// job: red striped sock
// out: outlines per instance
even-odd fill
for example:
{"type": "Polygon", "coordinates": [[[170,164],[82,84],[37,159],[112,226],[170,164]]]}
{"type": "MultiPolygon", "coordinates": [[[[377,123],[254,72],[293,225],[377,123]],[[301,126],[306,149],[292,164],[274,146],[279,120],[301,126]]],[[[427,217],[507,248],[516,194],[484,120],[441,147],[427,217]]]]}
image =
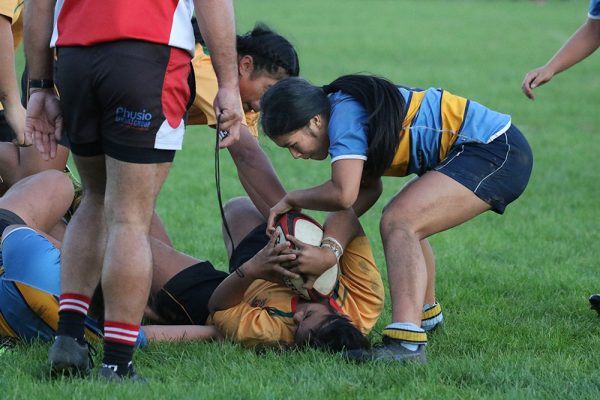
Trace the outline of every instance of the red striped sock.
{"type": "Polygon", "coordinates": [[[59,302],[59,319],[57,332],[57,336],[62,336],[64,335],[72,337],[82,342],[84,338],[84,328],[85,320],[91,301],[89,297],[83,295],[72,293],[64,293],[60,295],[59,302]]]}
{"type": "Polygon", "coordinates": [[[116,342],[129,345],[135,345],[139,332],[140,326],[120,322],[112,321],[105,321],[104,328],[104,337],[106,341],[116,342]]]}
{"type": "Polygon", "coordinates": [[[91,302],[91,298],[83,295],[72,293],[62,293],[59,298],[59,312],[64,311],[71,311],[80,313],[86,316],[91,302]]]}

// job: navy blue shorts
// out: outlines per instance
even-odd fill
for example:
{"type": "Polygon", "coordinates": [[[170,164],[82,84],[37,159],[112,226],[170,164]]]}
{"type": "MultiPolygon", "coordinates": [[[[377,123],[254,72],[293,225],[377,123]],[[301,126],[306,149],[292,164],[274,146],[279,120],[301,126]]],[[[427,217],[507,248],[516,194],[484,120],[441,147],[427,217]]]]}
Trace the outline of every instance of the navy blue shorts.
{"type": "Polygon", "coordinates": [[[507,206],[521,195],[528,183],[531,174],[533,163],[532,151],[527,141],[519,129],[512,125],[507,131],[489,143],[467,143],[459,145],[452,149],[446,158],[435,170],[448,176],[469,189],[476,195],[491,206],[495,212],[502,214],[507,206]]]}

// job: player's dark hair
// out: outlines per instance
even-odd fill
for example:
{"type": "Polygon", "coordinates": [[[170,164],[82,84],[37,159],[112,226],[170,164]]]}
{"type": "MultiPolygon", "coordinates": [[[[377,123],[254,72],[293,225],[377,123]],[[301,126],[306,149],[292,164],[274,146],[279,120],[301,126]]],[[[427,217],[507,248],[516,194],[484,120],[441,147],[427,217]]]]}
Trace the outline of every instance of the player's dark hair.
{"type": "Polygon", "coordinates": [[[263,23],[257,23],[252,30],[243,35],[237,35],[237,51],[239,56],[250,55],[253,59],[255,70],[264,70],[272,74],[278,73],[280,68],[284,70],[288,77],[295,77],[299,75],[300,68],[298,56],[294,47],[288,40],[275,32],[263,23]]]}
{"type": "Polygon", "coordinates": [[[307,125],[311,118],[317,115],[321,115],[327,120],[329,120],[330,110],[330,104],[328,99],[322,89],[311,84],[307,81],[301,78],[290,78],[278,82],[266,91],[261,98],[261,124],[263,132],[272,139],[299,129],[307,125]]]}
{"type": "Polygon", "coordinates": [[[305,345],[327,352],[339,352],[346,350],[366,349],[370,347],[370,343],[367,337],[362,334],[359,329],[355,327],[347,317],[337,314],[333,314],[326,317],[320,327],[311,334],[305,345]]]}
{"type": "MultiPolygon", "coordinates": [[[[277,74],[282,67],[288,77],[295,77],[299,75],[300,68],[298,56],[295,49],[291,43],[282,36],[278,34],[265,24],[258,22],[252,30],[242,35],[237,35],[237,52],[239,56],[250,55],[253,59],[255,70],[261,70],[266,71],[271,74],[277,74]]],[[[191,21],[192,23],[196,43],[205,44],[201,34],[197,20],[194,16],[191,21]]]]}
{"type": "Polygon", "coordinates": [[[345,75],[320,88],[298,78],[283,80],[272,86],[261,98],[262,130],[271,138],[288,133],[307,125],[311,118],[320,114],[329,121],[330,105],[326,95],[340,91],[350,96],[361,104],[367,112],[366,128],[368,148],[364,171],[366,176],[377,178],[390,166],[400,142],[400,134],[405,113],[405,102],[396,85],[389,81],[380,77],[365,75],[345,75]]]}

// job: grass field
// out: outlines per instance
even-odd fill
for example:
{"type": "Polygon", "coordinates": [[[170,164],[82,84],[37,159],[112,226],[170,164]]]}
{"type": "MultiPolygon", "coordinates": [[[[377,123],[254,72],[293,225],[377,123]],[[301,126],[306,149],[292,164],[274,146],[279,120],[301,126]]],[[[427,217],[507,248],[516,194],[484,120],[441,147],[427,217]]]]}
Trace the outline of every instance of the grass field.
{"type": "MultiPolygon", "coordinates": [[[[352,365],[338,357],[315,352],[270,353],[258,355],[228,343],[152,346],[136,355],[138,369],[152,381],[148,386],[111,386],[84,380],[50,380],[46,374],[46,345],[22,346],[0,357],[0,398],[206,398],[215,399],[314,398],[326,399],[471,398],[600,398],[600,319],[588,309],[587,296],[600,290],[600,232],[598,228],[600,191],[598,166],[600,115],[600,53],[594,55],[537,91],[537,101],[528,101],[519,90],[525,72],[545,62],[586,18],[588,1],[509,1],[270,0],[236,1],[238,29],[247,32],[258,19],[270,24],[298,47],[302,75],[318,84],[326,84],[342,73],[373,72],[407,86],[439,86],[513,116],[513,121],[528,136],[536,157],[533,174],[527,192],[500,217],[491,212],[431,239],[438,265],[437,293],[444,310],[446,327],[430,336],[427,365],[352,365]]],[[[159,199],[158,209],[178,249],[210,260],[216,265],[226,266],[214,185],[213,164],[214,135],[206,128],[191,127],[159,199]]],[[[288,153],[260,139],[288,190],[318,184],[329,175],[328,163],[293,160],[288,153]]],[[[378,231],[380,209],[405,181],[386,178],[384,196],[362,220],[385,278],[385,266],[378,231]]],[[[227,198],[244,194],[228,154],[221,152],[223,197],[227,198]]],[[[387,307],[371,338],[389,322],[390,311],[387,307]]]]}

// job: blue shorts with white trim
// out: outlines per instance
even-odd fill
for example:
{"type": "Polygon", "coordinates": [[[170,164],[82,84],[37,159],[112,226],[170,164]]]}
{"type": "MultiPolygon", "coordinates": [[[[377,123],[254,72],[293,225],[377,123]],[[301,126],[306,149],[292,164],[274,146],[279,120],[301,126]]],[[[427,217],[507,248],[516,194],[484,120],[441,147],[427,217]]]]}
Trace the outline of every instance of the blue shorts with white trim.
{"type": "Polygon", "coordinates": [[[502,214],[507,206],[522,194],[529,181],[533,165],[533,157],[531,149],[527,141],[519,129],[512,125],[507,131],[489,143],[467,143],[459,145],[452,149],[446,158],[435,170],[444,174],[455,180],[470,190],[476,195],[491,206],[495,212],[502,214]]]}

